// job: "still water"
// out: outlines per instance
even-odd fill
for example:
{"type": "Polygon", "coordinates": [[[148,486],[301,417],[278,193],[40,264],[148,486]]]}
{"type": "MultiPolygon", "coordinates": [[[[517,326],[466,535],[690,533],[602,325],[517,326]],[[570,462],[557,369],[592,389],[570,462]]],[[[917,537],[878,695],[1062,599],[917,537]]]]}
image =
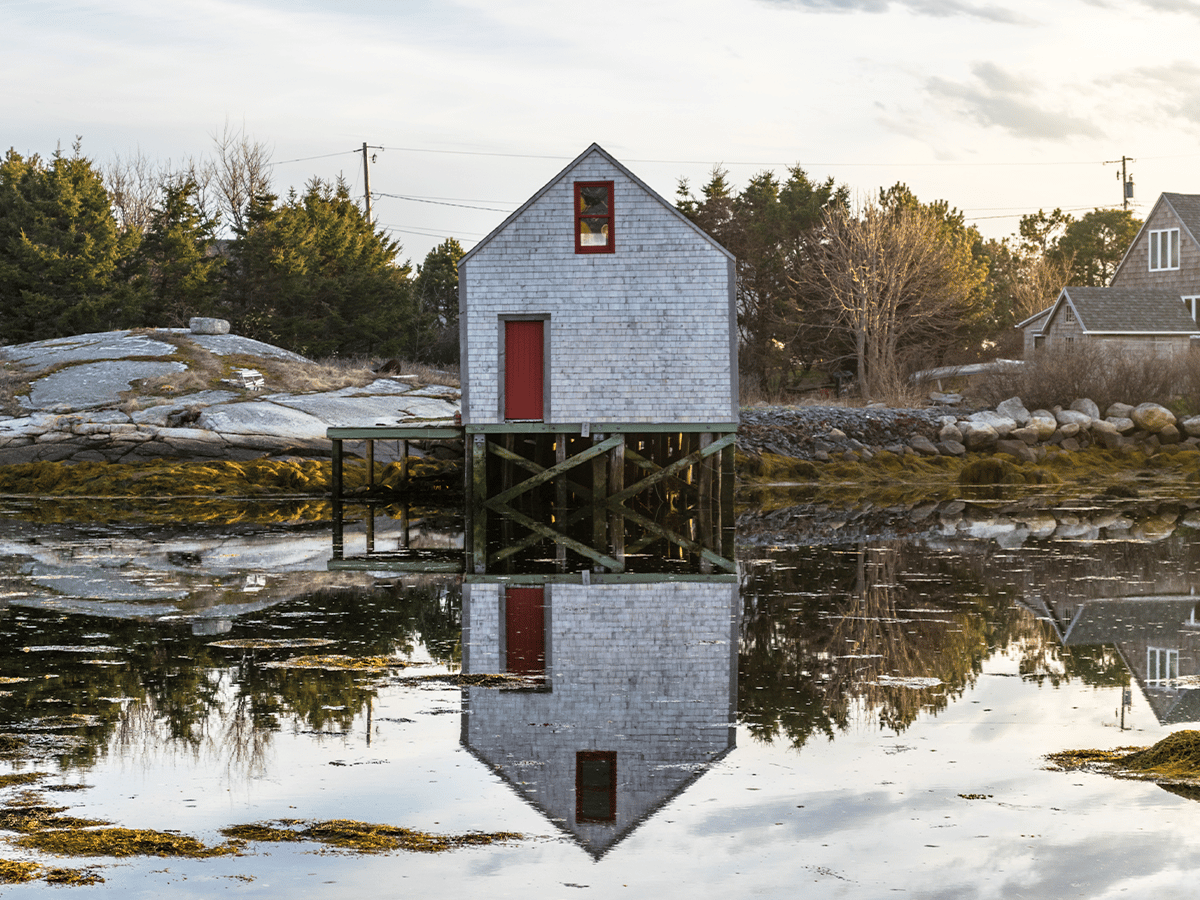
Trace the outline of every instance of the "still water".
{"type": "MultiPolygon", "coordinates": [[[[285,819],[352,819],[444,833],[519,831],[522,840],[436,853],[351,854],[305,843],[249,845],[242,855],[199,860],[149,858],[57,860],[0,844],[0,858],[97,868],[105,883],[69,889],[95,895],[395,897],[440,894],[571,897],[1091,897],[1190,894],[1200,867],[1196,801],[1154,784],[1048,769],[1044,754],[1065,749],[1149,744],[1200,719],[1199,533],[1188,511],[1167,504],[1050,506],[952,503],[858,515],[798,505],[740,517],[735,575],[671,565],[617,578],[558,557],[552,574],[531,578],[428,572],[461,555],[461,524],[446,516],[348,518],[341,553],[379,561],[377,569],[330,568],[331,536],[327,525],[36,524],[11,509],[0,530],[0,734],[24,743],[0,761],[0,772],[50,772],[34,789],[75,815],[133,828],[176,830],[215,844],[229,825],[285,819]],[[309,667],[383,656],[411,665],[361,670],[309,667]],[[465,677],[505,672],[496,684],[465,677]]],[[[37,882],[0,888],[13,898],[64,889],[37,882]]],[[[29,786],[0,790],[0,803],[13,803],[29,786]]]]}

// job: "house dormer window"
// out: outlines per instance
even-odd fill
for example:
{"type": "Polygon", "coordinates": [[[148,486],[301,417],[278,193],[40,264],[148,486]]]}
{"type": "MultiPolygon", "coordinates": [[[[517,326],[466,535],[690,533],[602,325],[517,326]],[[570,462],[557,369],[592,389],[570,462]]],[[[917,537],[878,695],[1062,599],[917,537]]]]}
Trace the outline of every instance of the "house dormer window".
{"type": "Polygon", "coordinates": [[[1149,231],[1149,271],[1179,269],[1179,229],[1174,229],[1149,231]]]}
{"type": "Polygon", "coordinates": [[[1187,310],[1193,321],[1198,321],[1197,316],[1200,311],[1200,296],[1185,296],[1181,298],[1187,310]]]}
{"type": "Polygon", "coordinates": [[[614,253],[613,181],[575,182],[575,248],[577,253],[614,253]]]}

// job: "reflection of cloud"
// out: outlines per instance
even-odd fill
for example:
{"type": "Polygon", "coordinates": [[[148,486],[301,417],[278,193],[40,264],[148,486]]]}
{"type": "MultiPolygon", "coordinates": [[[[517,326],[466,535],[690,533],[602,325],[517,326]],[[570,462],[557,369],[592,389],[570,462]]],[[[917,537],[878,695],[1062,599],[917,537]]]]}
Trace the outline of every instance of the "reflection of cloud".
{"type": "Polygon", "coordinates": [[[973,67],[974,79],[968,84],[935,77],[926,82],[927,90],[936,97],[964,106],[968,116],[986,126],[997,126],[1018,137],[1040,139],[1061,139],[1073,136],[1100,137],[1103,132],[1088,120],[1036,106],[1033,98],[1042,90],[1032,80],[1012,75],[991,63],[979,63],[973,67]]]}
{"type": "MultiPolygon", "coordinates": [[[[982,18],[991,21],[1012,24],[1030,24],[1028,18],[1012,10],[996,5],[978,5],[957,0],[763,0],[774,5],[818,12],[839,12],[852,13],[856,12],[877,13],[885,12],[893,5],[904,7],[917,14],[936,17],[967,16],[982,18]]],[[[1158,0],[1158,2],[1171,2],[1171,0],[1158,0]]],[[[1185,4],[1188,0],[1175,0],[1185,4]]]]}

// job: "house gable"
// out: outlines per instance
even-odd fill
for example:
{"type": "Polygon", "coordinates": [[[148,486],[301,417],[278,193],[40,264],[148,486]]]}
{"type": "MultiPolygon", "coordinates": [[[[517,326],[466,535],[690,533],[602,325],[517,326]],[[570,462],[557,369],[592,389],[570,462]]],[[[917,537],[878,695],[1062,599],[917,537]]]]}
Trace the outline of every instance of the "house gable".
{"type": "Polygon", "coordinates": [[[460,260],[460,329],[464,425],[493,424],[506,421],[502,386],[505,361],[501,322],[533,317],[545,322],[545,423],[729,423],[737,421],[737,337],[733,255],[594,143],[460,260]],[[616,235],[612,252],[589,252],[580,246],[577,186],[611,183],[610,235],[616,235]]]}
{"type": "Polygon", "coordinates": [[[1116,288],[1172,290],[1179,297],[1200,295],[1200,212],[1200,195],[1163,193],[1155,204],[1112,277],[1110,286],[1116,288]],[[1171,247],[1170,234],[1173,230],[1178,232],[1178,260],[1168,260],[1164,251],[1171,247]],[[1151,269],[1152,243],[1159,245],[1158,268],[1151,269]]]}

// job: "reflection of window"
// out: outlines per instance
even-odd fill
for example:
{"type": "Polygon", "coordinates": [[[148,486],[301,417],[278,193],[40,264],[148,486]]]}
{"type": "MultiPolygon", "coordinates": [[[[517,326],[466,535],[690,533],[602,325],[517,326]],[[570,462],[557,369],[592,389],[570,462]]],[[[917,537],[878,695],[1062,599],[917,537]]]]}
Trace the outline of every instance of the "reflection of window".
{"type": "Polygon", "coordinates": [[[1178,679],[1179,673],[1178,650],[1159,648],[1148,648],[1147,659],[1147,683],[1153,685],[1166,685],[1178,679]]]}
{"type": "Polygon", "coordinates": [[[575,182],[575,237],[577,253],[614,253],[613,181],[600,182],[575,182]]]}
{"type": "Polygon", "coordinates": [[[1169,229],[1149,232],[1149,270],[1179,269],[1179,229],[1169,229]]]}
{"type": "Polygon", "coordinates": [[[576,760],[576,822],[612,822],[616,815],[616,753],[609,751],[579,751],[576,760]]]}

